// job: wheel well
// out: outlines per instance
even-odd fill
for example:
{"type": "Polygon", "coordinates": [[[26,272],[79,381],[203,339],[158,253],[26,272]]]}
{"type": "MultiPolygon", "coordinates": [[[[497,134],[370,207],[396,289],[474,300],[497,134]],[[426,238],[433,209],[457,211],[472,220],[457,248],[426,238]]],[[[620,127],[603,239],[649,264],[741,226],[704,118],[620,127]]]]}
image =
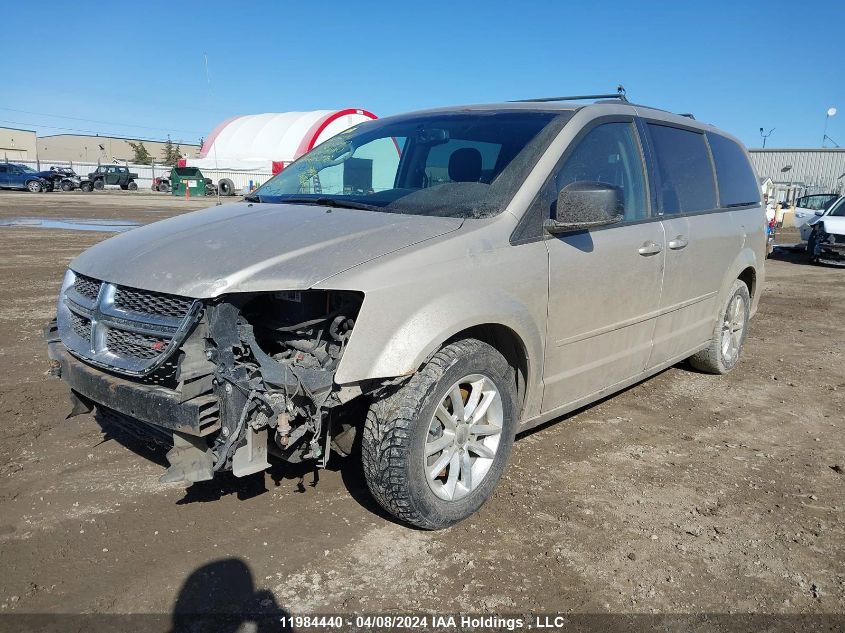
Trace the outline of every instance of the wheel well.
{"type": "Polygon", "coordinates": [[[502,354],[515,371],[518,400],[524,404],[529,369],[527,352],[523,342],[517,333],[508,327],[500,324],[491,323],[474,326],[457,333],[450,340],[473,338],[480,340],[490,345],[502,354]]]}
{"type": "Polygon", "coordinates": [[[753,298],[755,294],[756,286],[756,272],[752,267],[748,267],[741,272],[738,277],[739,280],[746,284],[749,290],[749,295],[753,298]]]}

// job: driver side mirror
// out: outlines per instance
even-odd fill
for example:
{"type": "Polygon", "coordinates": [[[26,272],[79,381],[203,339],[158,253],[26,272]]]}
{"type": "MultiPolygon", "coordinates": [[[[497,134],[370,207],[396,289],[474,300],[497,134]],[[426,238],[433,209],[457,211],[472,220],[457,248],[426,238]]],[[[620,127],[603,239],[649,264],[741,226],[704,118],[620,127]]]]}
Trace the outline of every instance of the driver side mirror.
{"type": "Polygon", "coordinates": [[[816,210],[814,213],[815,216],[823,216],[824,214],[824,210],[816,210]]]}
{"type": "Polygon", "coordinates": [[[544,227],[551,234],[582,230],[619,223],[624,219],[624,197],[621,188],[607,183],[588,181],[576,181],[566,186],[559,192],[556,206],[555,217],[545,222],[544,227]]]}

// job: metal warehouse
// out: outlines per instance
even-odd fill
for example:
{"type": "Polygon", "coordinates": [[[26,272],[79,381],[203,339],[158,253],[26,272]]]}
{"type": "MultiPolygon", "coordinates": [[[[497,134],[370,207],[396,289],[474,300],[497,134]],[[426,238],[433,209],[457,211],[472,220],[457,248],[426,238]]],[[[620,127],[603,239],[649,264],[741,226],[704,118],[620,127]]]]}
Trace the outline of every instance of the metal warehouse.
{"type": "Polygon", "coordinates": [[[836,148],[832,149],[755,149],[749,151],[751,160],[760,178],[771,178],[775,186],[777,199],[793,200],[798,196],[815,193],[845,193],[845,149],[836,148]]]}

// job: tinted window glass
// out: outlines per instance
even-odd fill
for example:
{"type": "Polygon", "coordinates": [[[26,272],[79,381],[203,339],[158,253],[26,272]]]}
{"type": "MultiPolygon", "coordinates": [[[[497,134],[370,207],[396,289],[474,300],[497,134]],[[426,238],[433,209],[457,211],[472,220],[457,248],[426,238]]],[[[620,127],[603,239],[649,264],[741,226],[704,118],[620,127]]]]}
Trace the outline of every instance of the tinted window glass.
{"type": "Polygon", "coordinates": [[[591,131],[583,138],[555,176],[553,194],[555,201],[559,191],[569,184],[578,181],[591,181],[611,184],[622,188],[626,221],[647,218],[645,187],[642,162],[632,123],[619,122],[600,125],[591,131]]]}
{"type": "Polygon", "coordinates": [[[703,134],[686,130],[655,124],[648,124],[653,142],[660,179],[664,213],[671,214],[708,210],[716,207],[716,195],[712,167],[703,134]]]}
{"type": "Polygon", "coordinates": [[[757,178],[741,147],[733,141],[720,135],[707,133],[707,136],[715,164],[719,193],[720,206],[725,207],[738,206],[760,203],[761,193],[757,183],[757,178]]]}

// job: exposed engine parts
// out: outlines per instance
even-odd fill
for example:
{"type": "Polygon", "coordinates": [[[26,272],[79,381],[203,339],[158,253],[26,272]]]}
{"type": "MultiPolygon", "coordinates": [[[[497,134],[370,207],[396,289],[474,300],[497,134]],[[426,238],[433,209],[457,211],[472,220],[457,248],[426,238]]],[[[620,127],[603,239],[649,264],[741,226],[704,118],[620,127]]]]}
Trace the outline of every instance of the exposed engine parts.
{"type": "MultiPolygon", "coordinates": [[[[319,466],[325,466],[332,446],[332,416],[336,408],[350,400],[350,394],[334,385],[334,376],[364,297],[358,293],[333,291],[306,291],[274,293],[232,298],[206,306],[204,315],[182,350],[204,349],[205,361],[214,368],[211,388],[219,403],[219,432],[213,440],[202,443],[178,433],[174,434],[174,448],[167,454],[172,466],[162,479],[196,481],[210,479],[216,471],[232,470],[236,476],[244,476],[268,468],[267,456],[268,450],[290,462],[317,460],[319,466]],[[201,338],[203,347],[195,344],[201,338]]],[[[354,435],[349,426],[336,425],[343,436],[335,446],[340,454],[347,454],[354,435]]]]}

